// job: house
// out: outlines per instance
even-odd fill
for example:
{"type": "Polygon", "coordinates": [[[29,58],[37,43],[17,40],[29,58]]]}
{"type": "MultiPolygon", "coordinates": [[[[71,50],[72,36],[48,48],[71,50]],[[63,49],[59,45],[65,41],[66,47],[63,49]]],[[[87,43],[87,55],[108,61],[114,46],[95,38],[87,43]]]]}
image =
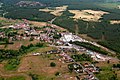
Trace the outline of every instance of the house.
{"type": "Polygon", "coordinates": [[[85,63],[84,65],[85,69],[91,72],[96,73],[94,72],[99,72],[99,68],[94,66],[95,65],[91,64],[85,63]]]}

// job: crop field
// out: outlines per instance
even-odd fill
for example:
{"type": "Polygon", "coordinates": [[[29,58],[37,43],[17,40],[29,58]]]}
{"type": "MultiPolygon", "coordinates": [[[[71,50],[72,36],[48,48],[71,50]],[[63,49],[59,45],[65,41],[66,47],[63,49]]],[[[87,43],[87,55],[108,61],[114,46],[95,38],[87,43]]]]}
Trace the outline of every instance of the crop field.
{"type": "Polygon", "coordinates": [[[53,7],[49,8],[41,9],[38,11],[49,12],[51,14],[55,15],[56,16],[61,16],[62,15],[64,11],[66,11],[68,6],[59,6],[61,7],[57,7],[53,8],[55,7],[51,8],[53,7]]]}
{"type": "Polygon", "coordinates": [[[87,10],[81,10],[83,11],[77,10],[69,10],[70,13],[75,14],[72,18],[76,19],[80,19],[86,21],[96,21],[94,22],[99,21],[100,18],[103,18],[100,16],[103,16],[104,14],[108,14],[110,13],[101,11],[87,10]]]}

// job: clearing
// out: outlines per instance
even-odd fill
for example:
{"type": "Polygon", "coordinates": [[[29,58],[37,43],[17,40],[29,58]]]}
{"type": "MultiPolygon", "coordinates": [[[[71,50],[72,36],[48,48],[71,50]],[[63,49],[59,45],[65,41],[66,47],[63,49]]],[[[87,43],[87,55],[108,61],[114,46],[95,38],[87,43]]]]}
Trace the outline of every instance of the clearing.
{"type": "Polygon", "coordinates": [[[103,18],[101,17],[105,14],[110,14],[107,12],[101,11],[87,10],[69,10],[69,12],[75,14],[73,17],[70,17],[76,19],[81,19],[85,21],[93,21],[98,22],[100,18],[103,18]]]}
{"type": "Polygon", "coordinates": [[[62,15],[64,11],[66,11],[68,6],[62,6],[58,7],[50,7],[43,9],[39,9],[39,11],[48,12],[51,14],[55,15],[56,16],[61,16],[62,15]]]}
{"type": "Polygon", "coordinates": [[[111,20],[110,23],[113,24],[120,24],[120,20],[111,20]]]}

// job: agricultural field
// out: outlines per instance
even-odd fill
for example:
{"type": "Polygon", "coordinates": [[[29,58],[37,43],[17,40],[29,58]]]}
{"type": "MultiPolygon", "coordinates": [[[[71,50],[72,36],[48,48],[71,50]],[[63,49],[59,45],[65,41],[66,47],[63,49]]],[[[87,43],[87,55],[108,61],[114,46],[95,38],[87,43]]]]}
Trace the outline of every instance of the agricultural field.
{"type": "Polygon", "coordinates": [[[51,7],[43,9],[41,9],[38,11],[49,12],[51,14],[55,15],[56,16],[61,16],[62,15],[64,11],[66,11],[68,6],[63,6],[59,7],[54,7],[56,8],[52,7],[54,8],[51,7]]]}
{"type": "Polygon", "coordinates": [[[98,21],[101,17],[102,19],[101,15],[102,17],[104,14],[108,14],[110,13],[101,11],[87,10],[81,10],[83,11],[76,10],[69,10],[70,13],[75,14],[72,18],[76,19],[80,19],[86,21],[98,21]]]}

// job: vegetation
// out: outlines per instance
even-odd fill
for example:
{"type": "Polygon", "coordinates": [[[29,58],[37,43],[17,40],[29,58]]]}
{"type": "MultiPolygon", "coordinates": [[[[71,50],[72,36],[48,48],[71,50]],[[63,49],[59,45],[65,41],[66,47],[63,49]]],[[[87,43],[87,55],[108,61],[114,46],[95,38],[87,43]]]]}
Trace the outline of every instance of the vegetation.
{"type": "Polygon", "coordinates": [[[30,73],[29,76],[31,76],[32,80],[53,80],[53,78],[50,78],[46,76],[44,76],[33,74],[30,73]]]}
{"type": "Polygon", "coordinates": [[[8,59],[12,59],[16,58],[21,55],[34,50],[34,49],[43,47],[43,43],[38,43],[34,45],[32,44],[31,44],[27,46],[22,45],[20,49],[18,50],[6,50],[0,49],[0,61],[2,61],[8,59]]]}
{"type": "Polygon", "coordinates": [[[56,65],[56,63],[52,62],[50,64],[51,67],[55,67],[56,65]]]}
{"type": "Polygon", "coordinates": [[[70,56],[76,61],[92,61],[92,59],[89,55],[83,54],[78,54],[70,56]]]}
{"type": "Polygon", "coordinates": [[[30,77],[31,75],[32,80],[38,80],[38,75],[34,74],[29,74],[30,77]]]}
{"type": "MultiPolygon", "coordinates": [[[[116,6],[120,4],[120,2],[115,3],[113,0],[99,0],[93,1],[95,0],[62,0],[37,0],[44,4],[46,4],[46,7],[60,6],[64,5],[68,5],[68,10],[64,12],[64,14],[62,16],[58,17],[57,18],[54,22],[54,24],[56,24],[65,28],[73,32],[75,32],[75,24],[78,24],[79,28],[79,33],[82,34],[86,34],[91,37],[97,39],[102,41],[98,42],[99,43],[119,53],[120,53],[120,48],[119,50],[120,44],[120,38],[119,33],[120,35],[120,29],[119,24],[110,24],[109,20],[119,20],[120,18],[120,9],[117,9],[116,6]],[[101,19],[102,22],[88,22],[80,20],[78,20],[78,23],[74,21],[74,20],[69,17],[75,15],[70,13],[67,11],[71,9],[80,10],[86,9],[99,10],[100,10],[111,13],[109,14],[104,15],[101,19]],[[101,40],[101,38],[103,34],[104,31],[105,40],[101,40]],[[86,27],[87,25],[88,23],[88,28],[86,27]]],[[[48,21],[54,18],[55,16],[51,14],[39,11],[40,8],[45,8],[43,7],[30,7],[24,8],[13,5],[21,0],[11,0],[13,1],[7,0],[5,0],[1,2],[4,2],[5,4],[2,8],[2,9],[4,12],[8,12],[9,13],[4,16],[7,18],[20,19],[25,18],[30,20],[41,21],[48,21]]]]}
{"type": "Polygon", "coordinates": [[[8,61],[6,65],[5,64],[5,69],[8,70],[16,70],[19,64],[20,64],[20,60],[18,59],[11,59],[9,60],[8,61]]]}
{"type": "Polygon", "coordinates": [[[13,10],[13,11],[8,13],[8,14],[5,15],[6,18],[19,19],[26,19],[34,21],[48,21],[54,18],[55,17],[51,14],[43,12],[41,12],[37,9],[20,9],[22,8],[18,9],[20,8],[13,10]],[[17,14],[16,15],[16,13],[17,13],[17,14]],[[14,14],[14,15],[13,16],[13,14],[14,14]]]}
{"type": "Polygon", "coordinates": [[[100,80],[118,80],[117,77],[117,76],[113,70],[112,72],[112,67],[110,66],[103,66],[105,67],[101,67],[101,72],[96,74],[96,77],[100,80]]]}
{"type": "Polygon", "coordinates": [[[25,80],[25,77],[21,76],[14,76],[16,77],[4,78],[0,77],[0,80],[25,80]]]}
{"type": "Polygon", "coordinates": [[[104,72],[99,74],[97,74],[97,76],[99,79],[100,80],[118,80],[116,75],[112,72],[106,72],[108,71],[104,72]]]}
{"type": "Polygon", "coordinates": [[[68,68],[70,71],[71,73],[74,69],[73,64],[68,64],[68,68]]]}
{"type": "Polygon", "coordinates": [[[70,43],[74,44],[85,47],[86,48],[100,53],[106,55],[109,53],[99,47],[93,45],[89,43],[84,42],[80,42],[76,41],[77,42],[72,42],[70,43]]]}
{"type": "Polygon", "coordinates": [[[0,80],[4,80],[4,78],[0,77],[0,80]]]}
{"type": "Polygon", "coordinates": [[[55,76],[59,76],[60,74],[60,72],[56,72],[55,75],[55,76]]]}
{"type": "Polygon", "coordinates": [[[120,68],[120,64],[113,64],[113,68],[120,68]]]}
{"type": "Polygon", "coordinates": [[[55,39],[60,39],[62,37],[61,34],[56,34],[52,37],[55,39]]]}
{"type": "Polygon", "coordinates": [[[25,78],[21,76],[17,76],[15,77],[11,77],[4,80],[25,80],[25,78]]]}

